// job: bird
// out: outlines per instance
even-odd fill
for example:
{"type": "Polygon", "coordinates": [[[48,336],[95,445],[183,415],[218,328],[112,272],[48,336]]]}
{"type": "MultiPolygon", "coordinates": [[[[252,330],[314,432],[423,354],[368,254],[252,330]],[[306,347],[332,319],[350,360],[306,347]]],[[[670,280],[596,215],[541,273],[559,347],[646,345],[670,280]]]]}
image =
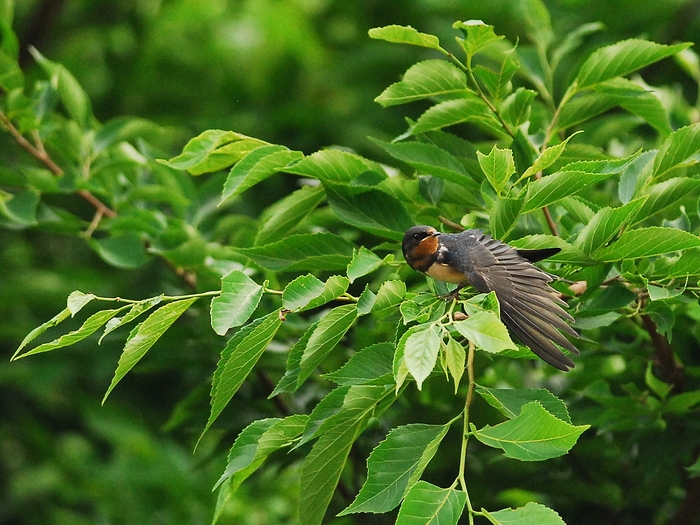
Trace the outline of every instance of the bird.
{"type": "Polygon", "coordinates": [[[470,284],[481,293],[494,292],[499,301],[502,321],[514,334],[540,358],[556,368],[565,372],[574,367],[574,362],[555,345],[561,346],[577,356],[580,352],[561,332],[576,338],[580,336],[568,323],[575,321],[573,317],[562,308],[568,306],[549,285],[554,276],[531,264],[552,256],[559,252],[560,248],[548,248],[531,250],[517,249],[477,229],[471,229],[455,234],[442,233],[432,227],[420,225],[409,228],[403,238],[402,249],[405,260],[411,268],[440,281],[457,284],[458,288],[447,297],[455,297],[463,287],[470,284]]]}

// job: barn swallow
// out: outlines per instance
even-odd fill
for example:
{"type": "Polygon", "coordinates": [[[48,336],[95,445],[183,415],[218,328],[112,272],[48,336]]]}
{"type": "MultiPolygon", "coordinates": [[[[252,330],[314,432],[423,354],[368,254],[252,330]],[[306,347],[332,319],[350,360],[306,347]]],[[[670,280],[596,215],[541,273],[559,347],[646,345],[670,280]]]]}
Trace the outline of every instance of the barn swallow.
{"type": "Polygon", "coordinates": [[[533,250],[516,249],[476,229],[469,230],[456,234],[443,234],[428,226],[414,226],[405,233],[402,244],[403,254],[408,264],[415,270],[426,274],[434,279],[459,285],[455,293],[469,283],[482,294],[494,291],[500,303],[501,319],[510,330],[541,359],[564,372],[575,366],[573,361],[558,348],[554,342],[577,356],[579,351],[560,331],[577,338],[579,334],[566,323],[575,321],[562,307],[568,306],[548,284],[554,277],[531,264],[558,253],[560,248],[549,248],[533,250]]]}

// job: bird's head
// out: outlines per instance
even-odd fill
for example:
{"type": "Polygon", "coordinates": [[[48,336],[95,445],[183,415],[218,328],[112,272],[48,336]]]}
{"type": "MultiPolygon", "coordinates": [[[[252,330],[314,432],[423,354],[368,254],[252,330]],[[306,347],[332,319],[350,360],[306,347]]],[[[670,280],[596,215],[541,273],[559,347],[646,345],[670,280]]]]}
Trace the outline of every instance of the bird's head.
{"type": "Polygon", "coordinates": [[[440,233],[435,228],[428,226],[414,226],[405,232],[402,244],[402,251],[407,262],[413,267],[416,262],[430,258],[439,248],[439,238],[440,233]]]}

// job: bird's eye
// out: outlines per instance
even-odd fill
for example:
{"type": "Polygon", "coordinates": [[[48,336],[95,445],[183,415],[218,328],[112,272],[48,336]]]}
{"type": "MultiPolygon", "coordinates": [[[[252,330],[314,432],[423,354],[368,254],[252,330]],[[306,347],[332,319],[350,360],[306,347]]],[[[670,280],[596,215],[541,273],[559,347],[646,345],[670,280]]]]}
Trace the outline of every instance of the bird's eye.
{"type": "Polygon", "coordinates": [[[425,236],[421,233],[415,233],[413,236],[413,237],[415,240],[419,240],[425,236]]]}

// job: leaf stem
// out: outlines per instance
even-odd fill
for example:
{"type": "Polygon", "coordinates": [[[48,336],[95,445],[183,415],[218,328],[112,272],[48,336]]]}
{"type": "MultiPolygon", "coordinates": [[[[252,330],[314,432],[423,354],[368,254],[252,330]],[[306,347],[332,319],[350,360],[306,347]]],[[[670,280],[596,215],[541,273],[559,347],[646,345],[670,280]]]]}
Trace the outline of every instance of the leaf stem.
{"type": "Polygon", "coordinates": [[[460,455],[460,460],[459,479],[460,485],[466,496],[466,502],[468,510],[469,525],[473,525],[474,521],[474,510],[468,493],[465,476],[467,447],[469,435],[469,417],[475,383],[474,380],[474,372],[473,363],[475,351],[475,346],[473,341],[469,341],[468,353],[467,358],[468,388],[465,405],[463,413],[463,428],[462,443],[460,455]]]}

